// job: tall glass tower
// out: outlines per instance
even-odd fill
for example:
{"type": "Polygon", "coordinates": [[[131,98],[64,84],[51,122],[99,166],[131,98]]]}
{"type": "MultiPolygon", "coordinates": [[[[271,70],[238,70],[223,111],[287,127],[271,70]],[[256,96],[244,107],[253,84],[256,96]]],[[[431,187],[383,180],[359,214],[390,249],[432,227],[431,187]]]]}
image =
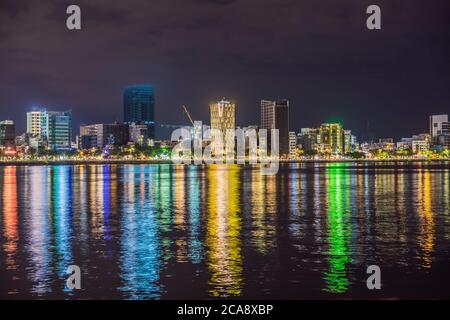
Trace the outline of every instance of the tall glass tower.
{"type": "Polygon", "coordinates": [[[72,110],[62,112],[56,111],[49,111],[42,109],[43,110],[28,112],[27,115],[27,133],[45,140],[49,149],[57,152],[70,150],[72,147],[72,110]]]}
{"type": "Polygon", "coordinates": [[[128,124],[135,123],[146,124],[148,127],[148,134],[149,138],[154,138],[155,134],[154,107],[155,107],[154,90],[153,86],[149,85],[132,85],[125,88],[123,97],[124,101],[124,122],[128,124]]]}

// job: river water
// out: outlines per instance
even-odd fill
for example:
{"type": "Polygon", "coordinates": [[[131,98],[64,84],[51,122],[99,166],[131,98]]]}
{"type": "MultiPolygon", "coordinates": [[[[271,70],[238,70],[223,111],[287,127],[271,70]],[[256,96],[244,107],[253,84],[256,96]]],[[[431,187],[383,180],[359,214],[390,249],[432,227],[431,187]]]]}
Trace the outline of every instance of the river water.
{"type": "Polygon", "coordinates": [[[263,176],[259,167],[231,165],[191,166],[160,164],[136,165],[0,166],[0,299],[30,298],[73,299],[79,298],[120,299],[188,299],[221,298],[303,299],[370,298],[450,298],[450,164],[421,162],[405,164],[385,163],[321,163],[283,164],[276,176],[263,176]],[[380,266],[382,286],[380,290],[367,290],[367,268],[370,264],[380,266]],[[81,290],[69,290],[66,285],[68,265],[78,265],[81,271],[81,290]]]}

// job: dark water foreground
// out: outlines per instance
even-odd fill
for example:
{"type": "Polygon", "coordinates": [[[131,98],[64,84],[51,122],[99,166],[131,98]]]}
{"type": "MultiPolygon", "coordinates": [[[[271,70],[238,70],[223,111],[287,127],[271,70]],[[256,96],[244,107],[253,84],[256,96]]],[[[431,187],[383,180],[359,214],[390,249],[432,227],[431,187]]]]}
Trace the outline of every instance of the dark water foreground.
{"type": "Polygon", "coordinates": [[[448,163],[410,163],[405,165],[366,163],[304,163],[300,164],[283,164],[277,176],[262,176],[258,167],[242,166],[175,166],[167,164],[129,165],[101,165],[0,167],[0,298],[63,298],[190,299],[219,297],[289,299],[332,298],[450,298],[450,167],[448,163]],[[366,289],[366,267],[375,264],[382,269],[382,289],[376,292],[366,289]],[[74,264],[82,269],[82,289],[71,293],[66,287],[67,267],[74,264]]]}

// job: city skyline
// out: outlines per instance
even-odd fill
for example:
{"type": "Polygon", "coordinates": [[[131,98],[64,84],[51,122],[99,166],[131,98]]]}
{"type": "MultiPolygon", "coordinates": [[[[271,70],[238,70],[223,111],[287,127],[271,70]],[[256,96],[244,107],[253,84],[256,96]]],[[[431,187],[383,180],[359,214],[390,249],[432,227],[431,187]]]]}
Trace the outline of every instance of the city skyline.
{"type": "MultiPolygon", "coordinates": [[[[156,123],[153,116],[154,108],[154,93],[152,85],[134,85],[125,87],[124,96],[124,121],[111,123],[84,124],[79,127],[79,131],[75,131],[75,141],[73,135],[72,111],[47,111],[46,107],[36,108],[26,113],[28,138],[40,145],[46,140],[49,149],[57,151],[66,151],[73,149],[103,148],[109,145],[122,146],[130,142],[141,146],[148,145],[147,139],[156,140],[153,134],[156,123]],[[126,98],[128,89],[145,87],[151,88],[150,106],[148,103],[147,88],[144,91],[144,96],[138,92],[135,98],[130,97],[130,92],[126,98]],[[134,101],[131,106],[135,117],[131,119],[130,107],[130,99],[134,101]],[[149,107],[152,114],[146,121],[144,118],[148,112],[149,107]],[[48,121],[49,117],[55,118],[52,123],[48,121]]],[[[384,150],[399,149],[407,149],[425,152],[433,146],[441,146],[448,148],[450,138],[449,131],[450,125],[447,114],[429,116],[429,127],[427,133],[416,133],[410,138],[403,137],[399,140],[391,138],[379,138],[368,141],[361,141],[353,134],[351,129],[345,129],[341,122],[323,122],[319,128],[301,128],[300,132],[289,131],[289,100],[283,99],[276,101],[260,100],[260,125],[251,125],[246,128],[264,129],[268,130],[278,129],[280,133],[280,153],[294,155],[297,147],[306,152],[314,151],[319,153],[344,154],[360,151],[363,145],[368,144],[367,151],[376,147],[384,150]],[[396,147],[389,146],[395,143],[396,147]]],[[[228,129],[238,128],[235,117],[236,103],[223,99],[210,104],[210,129],[220,129],[223,133],[228,129]]],[[[23,139],[21,131],[16,136],[15,124],[14,120],[2,120],[1,146],[14,146],[11,136],[23,139]]],[[[194,125],[193,121],[186,106],[182,106],[190,122],[194,125]]],[[[179,127],[188,127],[183,124],[179,127]]],[[[174,128],[178,126],[168,125],[174,128]]],[[[34,144],[29,142],[30,147],[34,144]]]]}
{"type": "MultiPolygon", "coordinates": [[[[276,128],[282,131],[286,131],[286,136],[283,136],[284,140],[288,143],[290,133],[303,134],[304,129],[309,130],[313,127],[319,127],[328,124],[338,124],[343,127],[349,128],[339,119],[332,119],[329,121],[320,121],[320,125],[314,126],[309,125],[296,130],[290,130],[291,126],[290,116],[289,99],[281,99],[272,101],[265,99],[261,99],[259,103],[259,120],[255,119],[249,126],[255,126],[264,129],[269,129],[276,128]],[[271,107],[275,108],[287,104],[286,119],[278,120],[283,122],[286,126],[275,125],[275,113],[268,118],[266,109],[271,107]],[[271,120],[273,123],[268,124],[271,120]]],[[[148,138],[159,140],[167,140],[168,137],[155,136],[152,132],[159,126],[163,126],[167,125],[163,123],[158,123],[153,114],[156,108],[154,101],[154,97],[155,93],[152,85],[129,85],[124,88],[124,95],[130,88],[147,87],[151,87],[151,107],[152,113],[151,117],[153,120],[150,125],[141,117],[127,119],[127,104],[124,97],[124,104],[123,108],[124,112],[122,119],[111,122],[104,121],[83,123],[77,126],[71,121],[73,135],[72,139],[82,136],[83,127],[88,127],[102,125],[112,125],[120,123],[137,126],[141,124],[145,124],[148,128],[145,134],[148,138]]],[[[433,114],[428,116],[429,120],[427,130],[413,132],[408,134],[430,134],[431,137],[437,137],[437,132],[448,135],[448,114],[433,114]],[[433,129],[434,124],[439,126],[439,131],[436,131],[437,127],[433,129]],[[444,132],[441,124],[444,123],[444,132]]],[[[46,113],[49,108],[42,106],[33,106],[26,114],[27,123],[25,131],[17,130],[17,119],[3,119],[0,121],[12,121],[15,127],[17,136],[23,133],[35,135],[41,128],[30,127],[32,115],[38,115],[41,113],[46,113]]],[[[237,109],[234,98],[232,103],[224,98],[208,104],[210,109],[208,112],[210,116],[209,120],[218,117],[213,115],[212,110],[214,105],[228,104],[233,107],[232,116],[233,120],[232,127],[245,127],[238,122],[236,116],[237,109]]],[[[392,139],[395,141],[402,141],[407,133],[399,138],[389,137],[385,135],[373,136],[369,140],[359,139],[359,143],[372,143],[379,140],[392,139]]],[[[169,127],[184,127],[189,126],[188,122],[183,124],[169,125],[169,127]]],[[[356,139],[356,136],[352,134],[355,130],[345,130],[342,128],[342,133],[349,131],[350,135],[356,139]]],[[[72,110],[68,111],[48,111],[51,112],[62,113],[67,112],[73,113],[72,110]]],[[[205,123],[211,124],[210,120],[205,123]]]]}
{"type": "Polygon", "coordinates": [[[447,1],[435,1],[432,7],[413,1],[406,6],[378,1],[383,10],[383,29],[373,34],[364,30],[366,4],[359,1],[325,1],[319,7],[310,1],[287,1],[277,7],[275,1],[267,1],[255,10],[256,1],[196,1],[180,3],[176,6],[156,2],[132,1],[131,5],[79,2],[85,18],[81,32],[70,32],[63,27],[66,16],[64,4],[45,1],[39,3],[2,0],[0,15],[2,30],[0,45],[2,75],[0,83],[3,89],[0,98],[0,119],[16,119],[17,130],[25,128],[25,120],[19,116],[35,105],[58,106],[75,111],[74,124],[121,121],[122,117],[121,91],[127,84],[148,82],[153,84],[157,93],[156,105],[159,110],[155,116],[160,123],[184,124],[184,115],[170,111],[187,104],[194,118],[207,119],[208,103],[222,96],[233,97],[240,104],[236,115],[241,125],[253,124],[252,117],[261,99],[290,98],[292,129],[296,131],[338,117],[359,136],[391,137],[398,139],[411,132],[427,132],[427,124],[421,120],[432,114],[449,113],[450,95],[447,89],[450,64],[447,58],[450,53],[450,23],[445,14],[450,6],[447,1]],[[45,33],[46,41],[40,41],[45,33]]]}
{"type": "MultiPolygon", "coordinates": [[[[364,142],[368,142],[375,141],[379,139],[392,138],[395,140],[400,140],[406,135],[414,133],[427,133],[431,130],[428,123],[421,121],[421,129],[411,132],[400,133],[400,136],[394,135],[390,136],[381,132],[377,134],[373,132],[365,132],[357,136],[362,138],[364,142]]],[[[122,106],[115,109],[122,109],[122,116],[111,121],[105,120],[111,118],[107,115],[97,121],[91,121],[87,120],[83,122],[73,120],[73,128],[79,128],[84,125],[91,125],[97,123],[102,123],[102,124],[143,122],[145,121],[127,121],[123,110],[124,106],[122,101],[122,106]]],[[[343,117],[329,117],[312,124],[310,123],[300,127],[296,124],[295,120],[289,120],[289,129],[295,128],[294,132],[299,132],[304,128],[319,126],[324,123],[338,123],[347,127],[343,117]]],[[[167,139],[160,127],[167,123],[160,122],[158,118],[152,115],[153,121],[153,129],[155,133],[148,135],[160,139],[167,139]]],[[[70,109],[73,113],[73,109],[67,108],[48,107],[44,105],[33,105],[25,111],[26,113],[39,112],[39,110],[47,110],[52,109],[61,112],[70,109]]],[[[21,127],[20,125],[23,121],[23,116],[16,119],[9,117],[2,117],[2,121],[14,121],[17,132],[27,132],[27,125],[26,120],[21,127]]],[[[253,118],[246,123],[236,121],[236,126],[245,126],[260,125],[260,119],[253,118]]],[[[178,123],[170,125],[180,126],[184,126],[189,124],[183,116],[178,123]]],[[[259,112],[263,101],[271,101],[267,98],[260,98],[255,111],[259,112]]],[[[443,115],[447,115],[447,112],[441,113],[426,113],[425,117],[430,117],[443,115]]],[[[122,92],[126,91],[129,87],[147,86],[143,84],[125,85],[122,92]]],[[[158,113],[158,106],[153,99],[152,106],[153,112],[158,113]]],[[[210,118],[204,115],[200,115],[196,113],[197,118],[202,120],[207,119],[206,124],[210,118]]],[[[174,113],[179,113],[180,106],[173,106],[174,113]]],[[[152,95],[155,95],[154,85],[147,85],[152,87],[152,95]]],[[[207,105],[208,109],[214,102],[212,99],[207,105]]],[[[75,136],[79,134],[79,130],[74,131],[75,136]]],[[[205,110],[207,116],[211,112],[209,110],[205,110]]],[[[286,100],[287,99],[279,98],[278,101],[286,100]]],[[[290,118],[291,110],[295,108],[290,108],[289,113],[290,118]]],[[[368,120],[368,126],[370,126],[370,120],[368,120]]],[[[358,130],[352,129],[352,133],[358,130]]],[[[237,115],[239,108],[236,108],[237,115]]]]}
{"type": "MultiPolygon", "coordinates": [[[[88,159],[89,155],[106,159],[129,157],[133,152],[135,158],[167,159],[167,147],[173,147],[178,140],[156,140],[152,134],[156,123],[154,117],[154,91],[152,85],[135,85],[124,88],[124,122],[81,125],[74,142],[72,135],[73,130],[72,111],[49,111],[44,107],[26,113],[27,123],[27,132],[16,136],[14,120],[5,120],[0,122],[0,145],[2,153],[6,158],[15,157],[26,159],[42,156],[56,156],[51,152],[64,153],[77,159],[88,159]],[[140,151],[134,153],[136,146],[140,151]],[[87,155],[84,150],[91,150],[87,155]]],[[[205,128],[215,129],[221,132],[241,128],[245,131],[250,130],[256,133],[260,128],[269,131],[277,128],[279,137],[277,148],[282,159],[299,161],[307,159],[359,159],[364,158],[385,159],[391,157],[408,157],[436,159],[440,156],[447,157],[450,144],[450,125],[447,114],[430,115],[428,133],[416,133],[409,137],[403,137],[398,141],[391,138],[382,138],[370,141],[359,141],[349,128],[338,122],[324,122],[318,127],[301,128],[300,132],[289,131],[289,99],[260,100],[260,125],[253,125],[246,127],[236,126],[236,104],[223,97],[221,100],[210,104],[210,125],[203,125],[203,137],[195,135],[196,139],[212,142],[205,128]]],[[[183,105],[183,112],[193,126],[191,130],[196,131],[195,124],[201,125],[201,121],[194,122],[187,108],[183,105]]],[[[190,126],[171,126],[185,128],[190,126]]],[[[273,143],[269,140],[269,146],[273,143]]]]}
{"type": "Polygon", "coordinates": [[[450,262],[450,0],[387,0],[133,0],[121,1],[99,0],[0,0],[0,300],[140,300],[153,305],[168,318],[277,318],[300,313],[302,301],[410,300],[443,300],[449,298],[450,262]]]}

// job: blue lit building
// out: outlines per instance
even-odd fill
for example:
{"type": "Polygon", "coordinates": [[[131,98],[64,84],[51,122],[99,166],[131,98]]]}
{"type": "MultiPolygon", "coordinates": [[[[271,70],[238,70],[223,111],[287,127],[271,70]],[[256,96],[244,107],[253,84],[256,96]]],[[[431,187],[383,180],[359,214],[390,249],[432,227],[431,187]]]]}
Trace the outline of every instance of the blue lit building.
{"type": "Polygon", "coordinates": [[[155,132],[155,126],[154,113],[155,105],[154,88],[150,85],[132,85],[125,88],[123,97],[124,103],[124,122],[128,124],[136,123],[145,124],[148,126],[148,134],[149,138],[154,138],[155,132]]]}
{"type": "Polygon", "coordinates": [[[43,139],[46,141],[48,149],[59,152],[60,151],[66,151],[72,148],[71,141],[72,143],[72,111],[66,111],[62,112],[56,111],[48,111],[43,109],[39,111],[32,111],[27,113],[27,133],[39,138],[43,139]]]}

